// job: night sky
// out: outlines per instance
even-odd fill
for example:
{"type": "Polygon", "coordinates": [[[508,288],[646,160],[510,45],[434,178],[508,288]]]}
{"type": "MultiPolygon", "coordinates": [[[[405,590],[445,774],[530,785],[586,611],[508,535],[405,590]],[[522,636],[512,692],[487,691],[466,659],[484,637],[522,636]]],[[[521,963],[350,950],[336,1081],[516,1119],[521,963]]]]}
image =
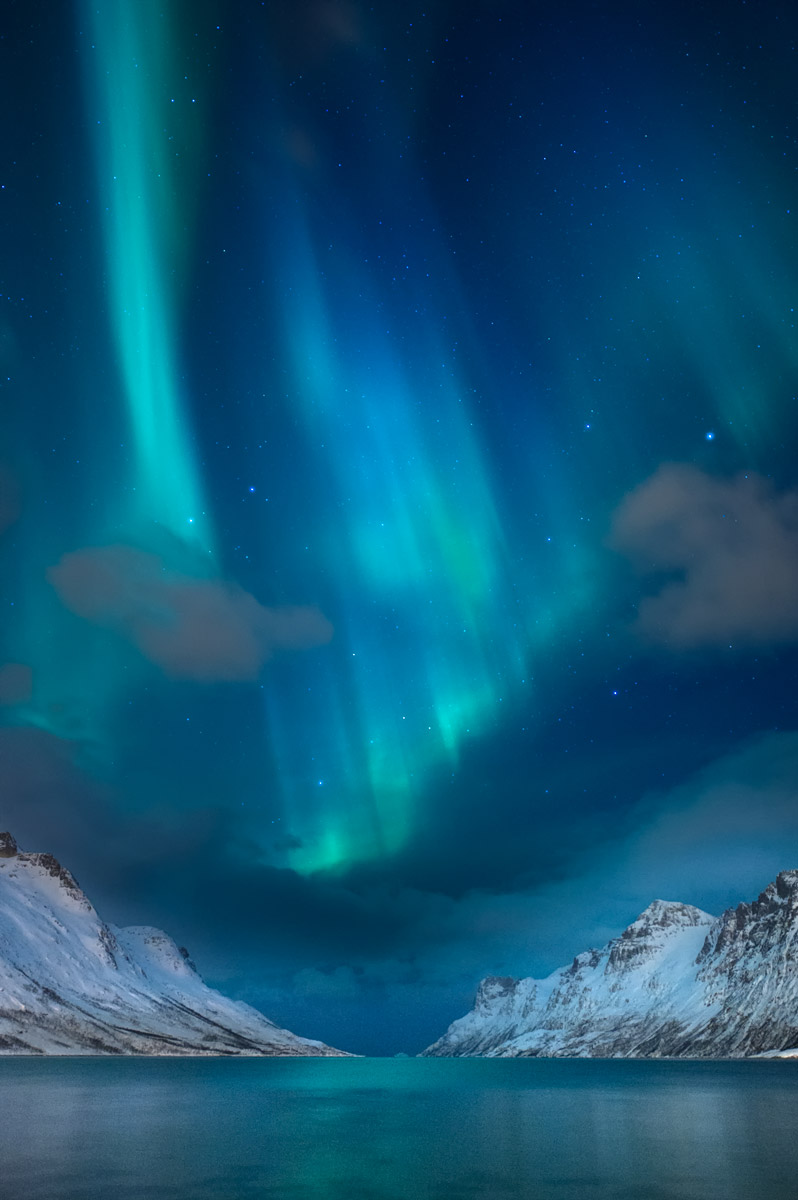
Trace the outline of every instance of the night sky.
{"type": "Polygon", "coordinates": [[[618,931],[656,896],[714,910],[756,895],[779,870],[798,866],[798,462],[793,424],[798,386],[798,10],[790,3],[366,3],[361,0],[75,0],[9,0],[0,19],[2,113],[0,307],[0,822],[28,849],[51,850],[71,868],[107,920],[162,926],[189,949],[206,979],[300,1033],[363,1053],[418,1052],[468,1007],[483,974],[543,974],[618,931]]]}

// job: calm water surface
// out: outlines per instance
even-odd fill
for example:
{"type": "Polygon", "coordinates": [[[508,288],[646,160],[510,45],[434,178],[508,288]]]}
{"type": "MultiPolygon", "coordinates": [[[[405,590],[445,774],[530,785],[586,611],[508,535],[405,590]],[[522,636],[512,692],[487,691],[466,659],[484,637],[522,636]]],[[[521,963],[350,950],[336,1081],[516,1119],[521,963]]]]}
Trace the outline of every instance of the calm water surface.
{"type": "Polygon", "coordinates": [[[795,1200],[798,1195],[798,1062],[701,1063],[501,1060],[159,1059],[0,1059],[0,1195],[3,1200],[232,1200],[258,1197],[291,1200],[514,1200],[795,1200]]]}

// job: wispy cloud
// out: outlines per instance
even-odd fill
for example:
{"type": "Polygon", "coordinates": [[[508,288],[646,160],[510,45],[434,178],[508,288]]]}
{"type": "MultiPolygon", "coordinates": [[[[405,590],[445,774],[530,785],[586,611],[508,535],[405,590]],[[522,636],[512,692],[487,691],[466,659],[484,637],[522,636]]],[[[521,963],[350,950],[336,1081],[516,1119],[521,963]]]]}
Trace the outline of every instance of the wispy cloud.
{"type": "Polygon", "coordinates": [[[644,638],[682,649],[738,643],[754,645],[793,643],[798,640],[798,491],[777,492],[767,479],[750,472],[728,479],[713,477],[687,464],[663,464],[654,475],[626,496],[614,515],[610,544],[630,559],[643,575],[667,575],[656,592],[641,599],[636,629],[644,638]]]}
{"type": "Polygon", "coordinates": [[[65,606],[82,618],[125,637],[171,678],[206,682],[254,680],[275,651],[308,648],[329,642],[333,627],[316,606],[265,607],[238,585],[218,578],[197,578],[168,569],[161,558],[126,545],[112,545],[69,552],[46,574],[65,606]]]}

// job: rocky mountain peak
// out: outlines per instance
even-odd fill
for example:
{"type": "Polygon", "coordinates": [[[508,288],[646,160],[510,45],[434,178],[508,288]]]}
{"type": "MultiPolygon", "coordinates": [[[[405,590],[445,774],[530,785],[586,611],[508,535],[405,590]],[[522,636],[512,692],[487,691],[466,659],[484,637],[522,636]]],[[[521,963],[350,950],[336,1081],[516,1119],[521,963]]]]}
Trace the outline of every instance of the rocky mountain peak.
{"type": "Polygon", "coordinates": [[[661,952],[664,941],[668,941],[686,929],[702,926],[711,926],[714,918],[693,906],[678,902],[655,900],[622,933],[619,937],[610,942],[606,970],[606,974],[623,973],[636,969],[649,962],[661,952]]]}
{"type": "Polygon", "coordinates": [[[694,906],[678,902],[655,900],[622,932],[622,939],[648,938],[658,931],[712,924],[714,918],[694,906]]]}
{"type": "Polygon", "coordinates": [[[728,927],[734,924],[737,930],[744,930],[751,919],[760,919],[766,917],[775,917],[779,919],[784,915],[788,915],[789,919],[798,911],[798,870],[784,870],[759,895],[756,900],[749,903],[742,903],[724,913],[721,919],[728,927]]]}
{"type": "Polygon", "coordinates": [[[0,832],[0,858],[8,858],[15,857],[18,852],[17,844],[10,832],[0,832]]]}
{"type": "Polygon", "coordinates": [[[568,970],[571,975],[575,975],[584,969],[594,970],[598,967],[602,959],[602,951],[594,947],[575,956],[568,970]]]}
{"type": "Polygon", "coordinates": [[[44,870],[48,875],[56,879],[71,898],[87,909],[93,908],[71,872],[60,863],[50,852],[39,852],[31,853],[18,851],[16,855],[19,862],[44,870]]]}
{"type": "Polygon", "coordinates": [[[786,899],[797,894],[798,894],[798,870],[793,869],[783,871],[778,874],[774,885],[778,894],[782,899],[786,899]]]}
{"type": "Polygon", "coordinates": [[[487,1008],[497,1001],[514,994],[519,981],[511,977],[504,977],[488,976],[481,981],[477,993],[475,1003],[475,1008],[487,1008]]]}

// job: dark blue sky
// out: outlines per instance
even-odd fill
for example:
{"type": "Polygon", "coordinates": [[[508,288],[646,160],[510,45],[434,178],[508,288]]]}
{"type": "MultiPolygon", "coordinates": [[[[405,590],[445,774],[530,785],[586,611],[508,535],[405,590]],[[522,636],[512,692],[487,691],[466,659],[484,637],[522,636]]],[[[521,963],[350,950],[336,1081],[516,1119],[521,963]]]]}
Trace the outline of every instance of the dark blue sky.
{"type": "Polygon", "coordinates": [[[656,895],[716,909],[750,896],[797,859],[795,666],[798,637],[798,474],[791,428],[797,367],[795,10],[783,4],[368,5],[334,0],[281,4],[120,0],[112,4],[7,4],[0,29],[6,140],[0,195],[5,250],[0,275],[0,487],[2,816],[23,845],[60,855],[110,920],[162,925],[190,947],[205,977],[299,1031],[360,1052],[418,1051],[466,1007],[482,974],[545,972],[626,924],[656,895]]]}

